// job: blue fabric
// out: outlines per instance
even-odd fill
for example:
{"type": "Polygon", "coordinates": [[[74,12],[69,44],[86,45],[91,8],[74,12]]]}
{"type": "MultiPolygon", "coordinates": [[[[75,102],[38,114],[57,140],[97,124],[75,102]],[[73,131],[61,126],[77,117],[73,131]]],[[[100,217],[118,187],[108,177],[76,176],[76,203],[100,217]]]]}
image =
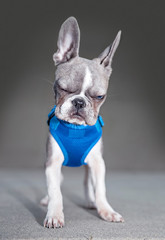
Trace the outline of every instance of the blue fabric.
{"type": "Polygon", "coordinates": [[[66,166],[72,167],[76,167],[87,164],[84,161],[89,152],[102,136],[102,128],[104,125],[104,123],[101,116],[98,117],[96,124],[92,126],[88,126],[71,124],[69,123],[58,119],[54,114],[56,106],[55,106],[48,115],[48,123],[50,132],[54,138],[56,140],[62,151],[64,156],[64,160],[63,165],[66,166]]]}

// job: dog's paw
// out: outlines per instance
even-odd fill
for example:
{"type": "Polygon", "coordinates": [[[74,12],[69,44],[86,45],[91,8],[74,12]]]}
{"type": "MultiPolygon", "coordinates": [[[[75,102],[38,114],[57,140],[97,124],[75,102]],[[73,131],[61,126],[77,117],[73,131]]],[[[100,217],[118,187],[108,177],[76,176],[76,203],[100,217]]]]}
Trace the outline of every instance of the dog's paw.
{"type": "Polygon", "coordinates": [[[44,206],[47,206],[49,201],[49,198],[47,194],[45,197],[40,200],[40,204],[44,206]]]}
{"type": "Polygon", "coordinates": [[[110,211],[110,210],[105,209],[101,209],[98,213],[99,213],[100,217],[106,221],[113,222],[124,222],[124,219],[123,218],[119,213],[110,211]]]}
{"type": "Polygon", "coordinates": [[[52,216],[46,216],[45,220],[44,221],[44,227],[51,228],[62,228],[64,225],[64,215],[62,212],[61,214],[52,216]]]}
{"type": "Polygon", "coordinates": [[[95,202],[89,201],[87,203],[87,208],[92,209],[96,209],[96,205],[95,202]]]}

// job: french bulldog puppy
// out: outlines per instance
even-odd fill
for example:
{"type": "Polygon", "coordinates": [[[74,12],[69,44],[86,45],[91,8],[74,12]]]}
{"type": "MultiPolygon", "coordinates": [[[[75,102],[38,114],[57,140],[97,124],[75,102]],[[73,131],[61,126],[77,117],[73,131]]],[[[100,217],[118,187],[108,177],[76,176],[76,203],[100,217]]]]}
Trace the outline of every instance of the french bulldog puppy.
{"type": "MultiPolygon", "coordinates": [[[[55,75],[55,82],[54,86],[55,98],[55,104],[56,106],[50,118],[54,117],[54,123],[58,121],[58,124],[65,124],[72,127],[73,130],[78,129],[82,127],[89,130],[96,125],[98,126],[98,116],[101,105],[103,104],[106,98],[109,80],[112,70],[111,66],[113,57],[120,41],[121,31],[119,31],[113,43],[104,50],[97,58],[90,60],[79,57],[80,32],[77,20],[73,17],[69,17],[62,25],[60,30],[57,44],[58,48],[57,52],[53,56],[54,63],[57,67],[55,75]]],[[[105,166],[102,154],[102,137],[100,136],[90,148],[82,163],[85,165],[86,172],[85,177],[85,190],[87,203],[90,208],[96,208],[101,218],[110,222],[123,222],[123,217],[111,207],[106,198],[105,179],[105,166]]],[[[46,174],[48,194],[45,198],[41,200],[41,204],[48,205],[48,209],[46,217],[44,221],[44,226],[50,228],[55,228],[64,227],[63,201],[60,186],[62,176],[61,173],[61,168],[65,161],[65,152],[57,140],[56,135],[53,135],[50,130],[47,142],[47,149],[46,174]]],[[[74,152],[74,160],[78,154],[78,144],[74,152]]],[[[68,140],[69,145],[70,140],[68,140]]]]}

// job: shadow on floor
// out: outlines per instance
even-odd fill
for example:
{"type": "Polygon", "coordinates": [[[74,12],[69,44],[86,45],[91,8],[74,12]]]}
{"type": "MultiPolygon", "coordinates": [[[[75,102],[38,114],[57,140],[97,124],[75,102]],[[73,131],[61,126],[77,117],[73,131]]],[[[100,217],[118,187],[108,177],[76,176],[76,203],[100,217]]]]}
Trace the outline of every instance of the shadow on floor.
{"type": "Polygon", "coordinates": [[[85,211],[94,216],[98,218],[99,216],[96,209],[94,208],[88,208],[85,204],[82,198],[79,197],[79,196],[72,192],[73,193],[68,193],[64,196],[66,197],[73,203],[78,207],[84,209],[84,211],[85,211]]]}
{"type": "Polygon", "coordinates": [[[8,193],[9,194],[22,204],[34,217],[36,221],[37,221],[39,225],[43,226],[43,222],[46,215],[46,212],[40,204],[39,201],[33,202],[30,198],[26,197],[28,196],[28,194],[26,195],[22,192],[17,189],[12,188],[9,184],[6,184],[6,188],[8,193]]]}

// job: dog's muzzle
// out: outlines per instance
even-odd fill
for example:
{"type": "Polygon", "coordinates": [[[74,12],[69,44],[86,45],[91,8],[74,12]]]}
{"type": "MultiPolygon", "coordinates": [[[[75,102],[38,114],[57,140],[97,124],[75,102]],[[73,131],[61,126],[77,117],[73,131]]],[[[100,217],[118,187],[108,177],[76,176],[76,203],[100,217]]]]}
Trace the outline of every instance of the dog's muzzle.
{"type": "Polygon", "coordinates": [[[81,98],[75,98],[72,102],[73,106],[76,108],[77,112],[78,110],[86,107],[86,105],[85,101],[81,98]]]}

